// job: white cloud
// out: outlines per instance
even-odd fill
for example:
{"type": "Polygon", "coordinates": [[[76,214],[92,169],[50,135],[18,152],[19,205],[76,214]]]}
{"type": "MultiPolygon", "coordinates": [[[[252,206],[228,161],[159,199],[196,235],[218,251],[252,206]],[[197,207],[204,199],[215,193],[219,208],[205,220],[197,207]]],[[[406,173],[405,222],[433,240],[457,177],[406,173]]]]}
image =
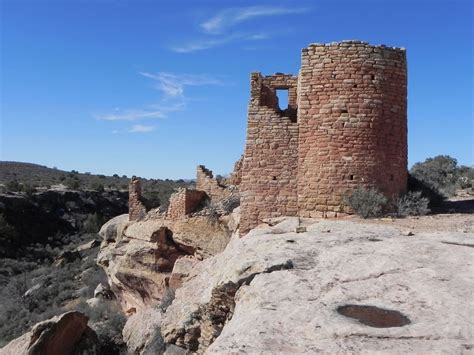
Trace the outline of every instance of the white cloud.
{"type": "Polygon", "coordinates": [[[207,20],[203,22],[200,26],[204,32],[211,34],[220,34],[223,30],[236,25],[244,21],[259,17],[264,17],[303,13],[308,11],[308,9],[296,7],[292,8],[288,7],[266,6],[249,6],[251,7],[233,8],[224,10],[207,20]]]}
{"type": "MultiPolygon", "coordinates": [[[[140,108],[123,110],[116,107],[112,112],[99,114],[94,115],[97,119],[105,121],[130,121],[130,122],[165,118],[171,112],[175,112],[185,109],[188,103],[191,99],[185,96],[185,87],[194,86],[225,85],[220,78],[206,74],[180,74],[165,72],[150,73],[148,72],[140,72],[139,74],[154,81],[154,87],[162,93],[161,99],[156,103],[150,104],[140,108]]],[[[152,126],[147,126],[136,124],[128,132],[139,133],[150,132],[155,128],[152,126]]],[[[116,134],[120,132],[115,130],[111,132],[116,134]]]]}
{"type": "Polygon", "coordinates": [[[113,113],[103,114],[96,115],[96,118],[100,120],[111,121],[135,121],[145,119],[150,119],[163,118],[167,116],[161,111],[137,110],[133,109],[131,110],[127,110],[123,112],[119,109],[115,109],[113,113]]]}
{"type": "Polygon", "coordinates": [[[211,76],[207,74],[194,75],[188,74],[176,74],[165,72],[160,72],[155,74],[146,72],[140,72],[139,74],[145,77],[150,78],[156,81],[156,88],[164,93],[166,98],[172,98],[183,97],[185,88],[187,86],[198,86],[219,85],[223,85],[223,83],[219,78],[211,76]]]}
{"type": "Polygon", "coordinates": [[[200,30],[209,37],[199,38],[189,42],[171,47],[171,50],[178,53],[190,53],[205,50],[226,44],[230,42],[264,40],[271,38],[271,35],[267,33],[253,33],[238,31],[229,31],[234,27],[243,22],[262,17],[278,16],[303,13],[309,11],[309,8],[297,7],[269,6],[247,6],[249,7],[229,8],[224,10],[216,14],[200,24],[200,30]]]}
{"type": "Polygon", "coordinates": [[[189,53],[208,49],[229,43],[237,40],[246,41],[260,40],[269,39],[270,35],[265,33],[247,34],[238,33],[216,39],[200,39],[187,43],[183,45],[173,47],[170,49],[178,53],[189,53]]]}
{"type": "Polygon", "coordinates": [[[149,126],[137,124],[138,125],[133,125],[131,129],[128,131],[131,133],[146,133],[151,132],[155,130],[155,127],[153,126],[149,126]]]}
{"type": "Polygon", "coordinates": [[[201,39],[190,42],[183,45],[177,46],[172,47],[171,50],[178,53],[189,53],[193,52],[207,49],[211,48],[228,43],[234,39],[234,36],[225,37],[220,39],[201,39]]]}

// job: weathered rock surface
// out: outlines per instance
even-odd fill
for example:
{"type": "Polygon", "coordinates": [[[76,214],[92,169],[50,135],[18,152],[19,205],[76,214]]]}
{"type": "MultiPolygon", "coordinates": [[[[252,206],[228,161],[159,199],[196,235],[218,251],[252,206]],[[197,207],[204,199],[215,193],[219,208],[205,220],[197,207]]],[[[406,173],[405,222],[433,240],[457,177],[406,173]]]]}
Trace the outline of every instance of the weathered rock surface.
{"type": "Polygon", "coordinates": [[[195,265],[183,286],[177,290],[175,299],[162,318],[161,332],[165,341],[193,351],[215,354],[230,353],[427,353],[469,353],[472,349],[474,309],[471,299],[474,291],[473,233],[446,233],[422,232],[412,236],[403,236],[401,230],[393,227],[344,221],[304,222],[300,224],[297,218],[287,218],[274,226],[255,229],[241,239],[232,239],[223,253],[207,259],[195,265]],[[409,319],[410,323],[400,327],[377,328],[362,324],[358,320],[341,315],[336,311],[338,307],[351,304],[376,307],[400,312],[409,319]],[[306,226],[306,232],[295,233],[296,227],[306,226]]]}
{"type": "Polygon", "coordinates": [[[139,355],[150,355],[163,353],[165,349],[164,343],[160,333],[161,317],[161,312],[155,308],[146,308],[129,317],[122,332],[124,341],[126,342],[129,353],[139,355]]]}
{"type": "Polygon", "coordinates": [[[169,287],[170,278],[173,278],[175,286],[179,284],[182,275],[172,276],[173,267],[178,259],[185,256],[194,256],[199,259],[207,258],[224,250],[230,238],[231,232],[224,223],[214,222],[203,216],[192,217],[176,221],[172,221],[162,218],[157,218],[135,222],[128,222],[128,215],[115,217],[101,228],[100,234],[104,240],[98,256],[98,262],[104,269],[107,275],[111,289],[120,302],[124,311],[142,309],[147,306],[159,303],[165,290],[169,287]]]}
{"type": "Polygon", "coordinates": [[[24,354],[35,355],[82,354],[80,353],[95,354],[99,354],[100,347],[97,336],[87,325],[88,317],[79,312],[68,312],[35,325],[31,331],[12,341],[0,350],[0,354],[5,355],[20,355],[24,354]]]}

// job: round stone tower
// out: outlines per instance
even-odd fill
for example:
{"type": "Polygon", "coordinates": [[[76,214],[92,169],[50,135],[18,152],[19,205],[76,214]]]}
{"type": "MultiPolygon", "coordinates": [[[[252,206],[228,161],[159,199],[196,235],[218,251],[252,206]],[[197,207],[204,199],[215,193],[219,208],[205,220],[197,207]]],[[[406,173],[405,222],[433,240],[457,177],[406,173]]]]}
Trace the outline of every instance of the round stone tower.
{"type": "Polygon", "coordinates": [[[372,187],[382,192],[388,197],[397,196],[406,190],[407,180],[407,78],[405,49],[382,46],[372,46],[365,42],[355,41],[347,41],[333,44],[313,44],[302,50],[302,64],[298,79],[297,108],[297,121],[299,130],[298,145],[298,168],[297,174],[298,214],[304,217],[314,216],[327,211],[344,211],[344,197],[359,186],[372,187]]]}

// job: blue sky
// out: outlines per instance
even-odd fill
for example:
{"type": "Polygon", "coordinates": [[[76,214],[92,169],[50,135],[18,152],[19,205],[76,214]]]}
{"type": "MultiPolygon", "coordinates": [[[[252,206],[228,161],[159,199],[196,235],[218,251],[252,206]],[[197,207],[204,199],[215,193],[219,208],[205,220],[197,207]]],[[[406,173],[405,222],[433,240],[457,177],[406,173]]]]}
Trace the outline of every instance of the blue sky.
{"type": "Polygon", "coordinates": [[[196,164],[204,164],[217,173],[228,173],[244,149],[250,71],[260,71],[267,75],[277,72],[298,73],[301,49],[311,43],[354,39],[407,48],[409,75],[409,165],[431,156],[448,153],[462,164],[473,165],[473,2],[469,0],[445,1],[436,0],[294,1],[249,1],[43,0],[1,0],[1,134],[0,159],[32,162],[62,169],[106,174],[135,175],[152,178],[194,178],[196,164]]]}

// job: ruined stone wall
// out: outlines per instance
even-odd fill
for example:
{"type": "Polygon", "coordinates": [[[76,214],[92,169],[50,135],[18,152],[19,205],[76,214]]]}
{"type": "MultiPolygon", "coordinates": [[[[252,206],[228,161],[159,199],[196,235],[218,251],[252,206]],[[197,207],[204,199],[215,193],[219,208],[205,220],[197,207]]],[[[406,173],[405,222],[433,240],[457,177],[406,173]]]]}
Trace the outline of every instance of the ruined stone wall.
{"type": "Polygon", "coordinates": [[[219,181],[214,177],[212,171],[208,169],[202,165],[198,165],[197,169],[196,190],[204,191],[208,196],[212,200],[219,200],[229,196],[230,192],[226,188],[225,186],[220,185],[219,181]]]}
{"type": "Polygon", "coordinates": [[[242,176],[242,172],[244,155],[242,155],[239,159],[234,165],[234,169],[228,180],[229,185],[239,186],[241,182],[242,176]]]}
{"type": "Polygon", "coordinates": [[[132,221],[137,220],[143,218],[146,214],[146,208],[142,201],[142,189],[141,184],[139,178],[133,177],[129,184],[129,220],[132,221]]]}
{"type": "Polygon", "coordinates": [[[339,212],[349,212],[343,201],[356,187],[376,188],[388,197],[395,197],[406,191],[407,181],[407,75],[405,50],[383,46],[371,46],[367,43],[358,41],[346,41],[339,43],[311,45],[302,51],[301,68],[298,77],[278,73],[269,77],[254,72],[251,77],[251,96],[248,114],[247,138],[241,174],[241,233],[245,233],[266,218],[284,215],[298,215],[304,217],[335,215],[339,212]],[[288,89],[289,104],[287,108],[279,108],[277,89],[288,89]]]}
{"type": "Polygon", "coordinates": [[[171,195],[168,209],[167,214],[167,218],[174,220],[178,220],[183,218],[191,213],[195,211],[195,210],[206,196],[206,194],[202,191],[192,190],[184,188],[180,188],[178,191],[171,195]]]}
{"type": "Polygon", "coordinates": [[[241,198],[241,231],[247,231],[266,218],[284,215],[297,215],[297,159],[298,127],[295,121],[296,113],[296,94],[297,78],[291,75],[277,74],[273,76],[263,76],[259,73],[251,73],[251,97],[248,112],[248,120],[247,135],[240,188],[241,198]],[[275,89],[288,89],[289,95],[289,107],[285,111],[279,108],[275,89]]]}
{"type": "Polygon", "coordinates": [[[298,91],[298,115],[299,133],[298,174],[299,216],[319,215],[316,211],[338,211],[342,208],[344,196],[358,186],[373,187],[390,197],[405,191],[407,183],[407,80],[405,50],[379,46],[371,46],[364,42],[353,41],[325,45],[321,44],[311,45],[302,51],[302,64],[299,76],[298,91]]]}

